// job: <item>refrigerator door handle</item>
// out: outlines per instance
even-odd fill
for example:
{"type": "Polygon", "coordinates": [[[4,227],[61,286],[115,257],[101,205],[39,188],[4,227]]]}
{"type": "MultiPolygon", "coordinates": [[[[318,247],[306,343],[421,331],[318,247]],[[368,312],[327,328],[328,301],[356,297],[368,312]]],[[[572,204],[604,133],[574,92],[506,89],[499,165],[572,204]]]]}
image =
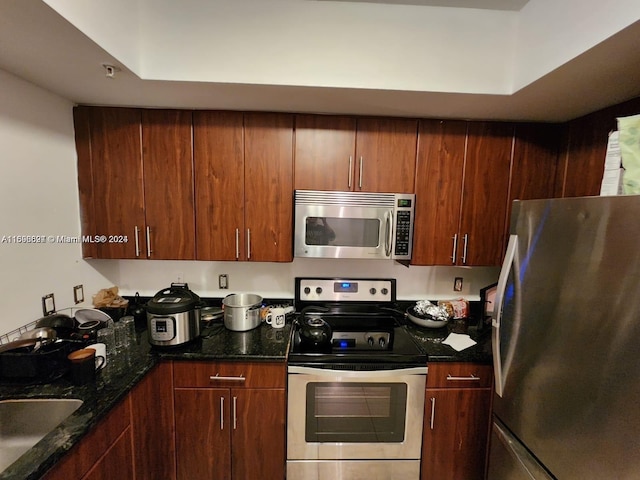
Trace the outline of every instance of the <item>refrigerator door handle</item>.
{"type": "Polygon", "coordinates": [[[518,244],[518,239],[517,235],[510,235],[509,241],[505,257],[500,274],[496,291],[495,302],[494,316],[492,320],[492,346],[494,362],[495,390],[497,395],[502,397],[504,388],[504,382],[501,357],[500,332],[500,327],[505,293],[510,272],[513,267],[518,244]]]}

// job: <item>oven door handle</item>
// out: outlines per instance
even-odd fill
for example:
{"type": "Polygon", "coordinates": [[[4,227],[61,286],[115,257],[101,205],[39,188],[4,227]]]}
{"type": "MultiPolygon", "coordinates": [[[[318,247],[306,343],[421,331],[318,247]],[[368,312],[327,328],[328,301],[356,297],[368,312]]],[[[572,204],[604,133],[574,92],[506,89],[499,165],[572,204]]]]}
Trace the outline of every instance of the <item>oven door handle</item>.
{"type": "Polygon", "coordinates": [[[331,377],[338,375],[342,377],[363,377],[363,376],[376,378],[383,377],[396,377],[400,375],[427,375],[427,367],[414,367],[388,370],[359,370],[355,371],[349,370],[337,370],[299,366],[288,365],[288,374],[301,374],[331,377]]]}

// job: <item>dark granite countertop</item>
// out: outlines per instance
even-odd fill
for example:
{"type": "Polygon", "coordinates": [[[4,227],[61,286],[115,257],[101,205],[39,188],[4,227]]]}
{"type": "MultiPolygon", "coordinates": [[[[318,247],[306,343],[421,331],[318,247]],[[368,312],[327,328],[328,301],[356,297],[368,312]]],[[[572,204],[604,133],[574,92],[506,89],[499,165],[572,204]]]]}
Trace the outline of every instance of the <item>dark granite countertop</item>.
{"type": "Polygon", "coordinates": [[[442,343],[450,333],[450,328],[447,326],[440,328],[434,329],[418,326],[408,321],[406,328],[413,337],[416,342],[428,354],[428,362],[470,362],[484,364],[492,364],[491,338],[490,329],[485,327],[482,331],[478,331],[477,326],[470,326],[467,333],[476,344],[461,351],[457,351],[450,346],[442,343]]]}
{"type": "MultiPolygon", "coordinates": [[[[27,480],[39,478],[68,452],[93,427],[161,360],[286,361],[291,333],[291,318],[283,329],[275,330],[265,324],[258,328],[247,332],[234,332],[227,330],[220,321],[204,327],[200,338],[183,346],[161,349],[152,347],[148,344],[146,326],[138,326],[135,340],[127,352],[109,361],[106,367],[98,373],[95,383],[79,387],[74,385],[64,377],[52,383],[40,385],[12,385],[0,383],[0,400],[32,398],[72,398],[84,400],[81,407],[31,449],[0,474],[0,480],[14,479],[27,480]]],[[[441,342],[449,335],[449,328],[431,329],[420,327],[407,320],[406,328],[420,346],[427,354],[430,362],[466,362],[491,363],[491,349],[490,328],[479,333],[475,327],[470,327],[469,334],[478,344],[459,352],[441,342]]]]}
{"type": "Polygon", "coordinates": [[[97,374],[95,383],[77,387],[64,377],[49,384],[27,385],[0,383],[0,399],[70,398],[83,400],[82,406],[15,462],[0,473],[0,480],[29,480],[39,478],[58,461],[79,441],[161,360],[208,360],[285,361],[291,329],[290,322],[281,330],[275,330],[265,324],[258,328],[247,332],[230,332],[220,323],[203,328],[202,337],[186,345],[169,349],[152,348],[148,343],[146,327],[137,328],[135,341],[126,352],[109,361],[106,367],[97,374]]]}

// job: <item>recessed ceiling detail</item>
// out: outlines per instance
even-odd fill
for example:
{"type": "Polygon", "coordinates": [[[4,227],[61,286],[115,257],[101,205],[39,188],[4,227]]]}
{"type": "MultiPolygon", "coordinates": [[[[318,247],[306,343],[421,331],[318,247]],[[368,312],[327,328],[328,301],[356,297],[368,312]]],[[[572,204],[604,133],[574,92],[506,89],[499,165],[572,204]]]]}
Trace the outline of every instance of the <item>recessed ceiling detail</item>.
{"type": "Polygon", "coordinates": [[[347,2],[374,3],[396,5],[407,5],[430,6],[457,8],[471,8],[495,10],[502,10],[519,11],[527,4],[529,0],[306,0],[309,1],[332,1],[347,2]]]}

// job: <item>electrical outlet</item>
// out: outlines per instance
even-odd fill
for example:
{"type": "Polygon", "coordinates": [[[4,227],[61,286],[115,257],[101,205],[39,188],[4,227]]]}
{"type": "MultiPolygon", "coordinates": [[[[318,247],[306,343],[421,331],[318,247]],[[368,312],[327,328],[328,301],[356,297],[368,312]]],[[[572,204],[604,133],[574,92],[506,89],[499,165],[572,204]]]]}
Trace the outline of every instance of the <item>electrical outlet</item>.
{"type": "Polygon", "coordinates": [[[458,292],[462,291],[463,283],[463,277],[455,277],[454,282],[453,290],[457,292],[458,292]]]}
{"type": "Polygon", "coordinates": [[[84,300],[83,285],[81,284],[73,287],[74,302],[77,304],[82,303],[84,300]]]}
{"type": "Polygon", "coordinates": [[[228,275],[226,274],[220,274],[219,277],[219,288],[222,289],[228,289],[228,275]]]}
{"type": "Polygon", "coordinates": [[[176,272],[175,276],[176,278],[175,284],[176,283],[185,283],[184,277],[184,273],[182,272],[176,272]]]}
{"type": "Polygon", "coordinates": [[[55,294],[51,293],[42,297],[42,303],[43,315],[46,316],[55,313],[56,310],[55,305],[55,300],[54,295],[55,294]]]}

